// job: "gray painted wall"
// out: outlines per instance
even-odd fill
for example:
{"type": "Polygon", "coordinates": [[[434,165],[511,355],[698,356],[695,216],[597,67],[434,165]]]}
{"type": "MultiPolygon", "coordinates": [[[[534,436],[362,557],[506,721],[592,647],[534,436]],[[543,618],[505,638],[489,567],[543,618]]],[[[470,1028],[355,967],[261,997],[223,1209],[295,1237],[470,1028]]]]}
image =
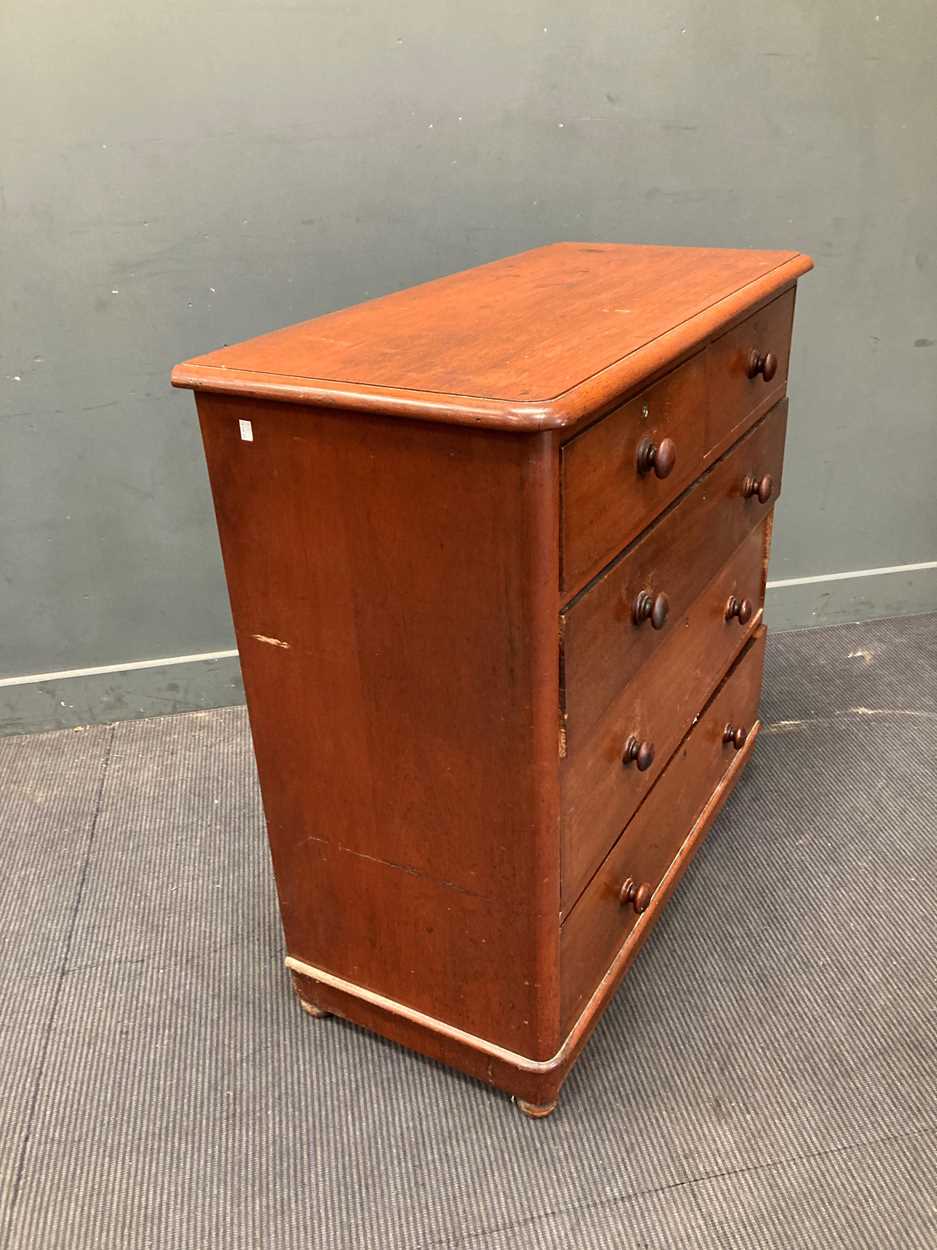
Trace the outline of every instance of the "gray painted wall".
{"type": "MultiPolygon", "coordinates": [[[[937,560],[937,305],[937,148],[935,144],[937,9],[926,1],[846,6],[827,0],[748,7],[732,2],[624,5],[619,1],[342,3],[100,4],[68,8],[7,0],[0,15],[3,299],[0,335],[0,674],[23,675],[230,649],[234,644],[191,395],[168,390],[169,367],[193,353],[556,238],[802,249],[819,267],[800,283],[786,487],[778,512],[772,577],[782,579],[937,560]]],[[[239,699],[236,661],[224,661],[0,688],[0,719],[10,731],[239,699]]],[[[775,590],[768,618],[777,628],[937,607],[937,572],[933,570],[775,590]]]]}

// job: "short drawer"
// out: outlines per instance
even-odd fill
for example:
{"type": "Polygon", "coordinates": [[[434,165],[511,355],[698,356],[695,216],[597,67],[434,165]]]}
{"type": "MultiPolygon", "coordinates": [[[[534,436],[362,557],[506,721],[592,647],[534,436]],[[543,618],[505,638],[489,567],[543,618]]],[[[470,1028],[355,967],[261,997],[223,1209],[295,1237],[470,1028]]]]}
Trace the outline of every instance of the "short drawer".
{"type": "Polygon", "coordinates": [[[650,794],[613,847],[562,926],[560,951],[562,1032],[568,1031],[633,929],[652,921],[654,896],[685,843],[698,841],[696,825],[711,818],[715,807],[729,791],[739,750],[747,751],[758,726],[756,719],[763,667],[764,629],[758,632],[683,742],[650,794]]]}
{"type": "Polygon", "coordinates": [[[707,388],[707,424],[705,441],[708,456],[718,455],[741,431],[743,427],[767,411],[786,394],[795,294],[791,289],[751,315],[738,325],[711,343],[706,354],[707,388]]]}
{"type": "MultiPolygon", "coordinates": [[[[751,531],[763,521],[780,492],[787,403],[773,411],[695,484],[690,492],[561,614],[565,725],[568,752],[573,750],[621,691],[675,632],[683,631],[690,606],[751,531]],[[666,603],[666,616],[659,610],[666,603]],[[652,616],[645,614],[655,604],[652,616]]],[[[743,588],[741,598],[758,599],[761,579],[743,588]]]]}
{"type": "Polygon", "coordinates": [[[562,447],[562,587],[573,591],[623,547],[691,483],[701,472],[705,450],[706,382],[703,352],[669,373],[662,380],[562,447]],[[654,460],[662,447],[666,456],[659,462],[649,465],[652,447],[654,460]],[[672,465],[665,457],[673,452],[672,465]]]}
{"type": "Polygon", "coordinates": [[[561,451],[562,517],[561,589],[572,595],[623,549],[698,476],[708,463],[720,456],[743,432],[785,396],[794,308],[793,288],[745,318],[667,376],[564,445],[561,451]]]}
{"type": "Polygon", "coordinates": [[[751,531],[717,576],[710,581],[679,620],[675,620],[667,640],[616,697],[589,732],[575,739],[561,767],[562,909],[570,908],[594,871],[654,784],[696,717],[761,620],[764,578],[766,527],[751,531]],[[735,615],[727,619],[726,609],[731,598],[752,600],[753,614],[742,626],[735,615]],[[642,769],[642,757],[628,759],[628,745],[651,753],[650,763],[642,769]]]}

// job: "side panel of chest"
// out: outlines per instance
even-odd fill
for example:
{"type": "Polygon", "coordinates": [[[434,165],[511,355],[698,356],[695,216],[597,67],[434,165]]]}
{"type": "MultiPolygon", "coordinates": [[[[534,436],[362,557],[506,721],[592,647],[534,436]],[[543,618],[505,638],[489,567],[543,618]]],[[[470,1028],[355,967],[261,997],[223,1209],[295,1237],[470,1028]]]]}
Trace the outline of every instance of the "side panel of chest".
{"type": "Polygon", "coordinates": [[[201,396],[199,410],[217,514],[289,954],[521,1053],[540,1058],[558,1046],[556,991],[558,869],[556,453],[549,436],[500,434],[333,412],[314,415],[291,406],[201,396]],[[239,421],[251,421],[252,441],[241,439],[239,421]]]}

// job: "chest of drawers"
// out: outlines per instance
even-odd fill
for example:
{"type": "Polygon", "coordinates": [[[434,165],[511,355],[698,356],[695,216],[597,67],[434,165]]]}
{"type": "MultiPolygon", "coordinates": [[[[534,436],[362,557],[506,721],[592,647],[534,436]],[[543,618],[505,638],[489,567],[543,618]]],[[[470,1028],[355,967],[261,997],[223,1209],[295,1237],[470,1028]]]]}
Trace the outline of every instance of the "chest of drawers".
{"type": "Polygon", "coordinates": [[[795,281],[812,266],[801,253],[567,243],[537,249],[198,357],[176,368],[172,383],[195,391],[227,575],[292,980],[310,1015],[339,1015],[511,1093],[530,1115],[551,1111],[564,1078],[754,746],[764,642],[762,615],[772,510],[780,492],[795,281]]]}

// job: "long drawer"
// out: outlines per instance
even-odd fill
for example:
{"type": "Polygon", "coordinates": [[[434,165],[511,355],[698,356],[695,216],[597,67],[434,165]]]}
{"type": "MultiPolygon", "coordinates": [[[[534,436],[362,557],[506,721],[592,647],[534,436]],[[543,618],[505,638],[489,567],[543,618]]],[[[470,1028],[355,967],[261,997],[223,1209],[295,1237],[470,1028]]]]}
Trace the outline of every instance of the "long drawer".
{"type": "Polygon", "coordinates": [[[762,676],[765,630],[760,629],[685,739],[638,812],[625,829],[565,921],[561,931],[561,1008],[564,1031],[571,1027],[578,1013],[609,967],[619,949],[638,924],[647,923],[654,895],[710,798],[722,788],[736,752],[744,747],[757,727],[757,710],[762,676]]]}
{"type": "Polygon", "coordinates": [[[562,450],[562,590],[574,593],[658,515],[738,436],[785,395],[794,303],[792,289],[758,310],[658,382],[567,443],[562,450]]]}
{"type": "MultiPolygon", "coordinates": [[[[750,532],[764,520],[780,493],[787,406],[785,400],[704,475],[686,495],[592,585],[561,614],[566,750],[572,754],[610,704],[637,673],[684,625],[690,606],[750,532]],[[639,610],[639,599],[658,604],[662,595],[667,605],[666,617],[644,616],[639,610]],[[745,493],[754,481],[762,488],[762,495],[745,493]],[[770,493],[763,488],[770,477],[770,493]]],[[[759,584],[742,587],[745,597],[760,594],[759,584]]]]}
{"type": "Polygon", "coordinates": [[[674,620],[668,636],[651,658],[615,698],[593,728],[576,743],[561,770],[562,908],[568,911],[601,860],[654,784],[699,712],[761,620],[766,531],[761,527],[750,532],[716,577],[710,581],[679,620],[674,620]],[[726,619],[726,606],[731,598],[752,600],[753,614],[741,627],[736,616],[726,619]],[[628,759],[628,743],[645,755],[628,759]]]}

